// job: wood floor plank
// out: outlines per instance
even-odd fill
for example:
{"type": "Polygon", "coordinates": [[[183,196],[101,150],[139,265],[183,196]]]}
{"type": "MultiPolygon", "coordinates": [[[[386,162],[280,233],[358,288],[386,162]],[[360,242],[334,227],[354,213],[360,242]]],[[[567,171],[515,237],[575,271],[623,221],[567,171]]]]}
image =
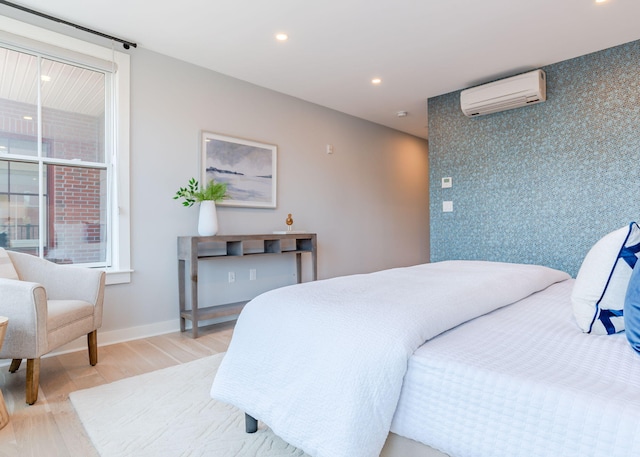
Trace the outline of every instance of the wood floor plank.
{"type": "Polygon", "coordinates": [[[140,359],[144,361],[145,365],[143,369],[147,372],[176,365],[176,364],[180,363],[179,360],[171,356],[146,340],[136,340],[127,343],[130,349],[136,353],[140,359]]]}
{"type": "Polygon", "coordinates": [[[56,357],[64,368],[70,375],[72,377],[80,377],[95,374],[95,367],[90,365],[88,356],[86,351],[79,351],[63,354],[56,357]]]}
{"type": "Polygon", "coordinates": [[[30,413],[18,415],[12,419],[20,456],[65,456],[69,454],[68,450],[51,412],[47,411],[45,407],[41,405],[39,413],[30,413]]]}
{"type": "Polygon", "coordinates": [[[98,457],[98,454],[85,431],[73,407],[66,398],[65,401],[56,402],[52,409],[53,416],[60,432],[61,437],[65,444],[69,456],[88,457],[98,457]]]}
{"type": "Polygon", "coordinates": [[[184,363],[208,356],[214,352],[207,346],[199,342],[196,344],[187,340],[186,337],[179,334],[171,334],[169,335],[162,335],[150,338],[148,339],[149,343],[154,345],[160,350],[179,361],[180,363],[184,363]]]}
{"type": "Polygon", "coordinates": [[[83,457],[97,457],[97,453],[86,433],[68,397],[70,392],[111,382],[226,351],[232,335],[235,322],[213,325],[202,329],[199,338],[193,339],[188,334],[179,332],[138,340],[99,347],[99,360],[95,367],[90,366],[86,349],[81,351],[42,359],[39,394],[37,403],[30,406],[25,403],[25,366],[12,375],[5,366],[0,369],[0,384],[10,416],[10,422],[0,433],[0,457],[56,456],[83,457]]]}
{"type": "Polygon", "coordinates": [[[14,431],[13,423],[10,421],[0,432],[0,457],[10,457],[18,456],[19,451],[16,437],[14,431]]]}
{"type": "Polygon", "coordinates": [[[45,358],[41,360],[40,393],[45,395],[45,398],[50,399],[57,396],[68,396],[68,393],[76,389],[75,385],[71,378],[69,373],[60,362],[59,357],[53,357],[49,358],[45,358]]]}
{"type": "Polygon", "coordinates": [[[127,342],[111,345],[99,349],[100,353],[100,362],[95,366],[97,371],[109,382],[142,374],[148,371],[148,363],[140,358],[137,353],[130,348],[127,342]]]}

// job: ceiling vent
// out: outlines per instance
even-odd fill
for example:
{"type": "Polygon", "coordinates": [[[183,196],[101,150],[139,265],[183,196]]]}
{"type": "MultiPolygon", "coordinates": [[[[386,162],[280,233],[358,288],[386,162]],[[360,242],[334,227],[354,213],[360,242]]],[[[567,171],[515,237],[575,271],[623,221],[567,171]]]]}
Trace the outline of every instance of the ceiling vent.
{"type": "Polygon", "coordinates": [[[461,108],[464,114],[469,117],[483,115],[511,109],[542,102],[546,100],[546,76],[544,70],[536,70],[518,75],[468,89],[462,91],[460,98],[461,108]]]}

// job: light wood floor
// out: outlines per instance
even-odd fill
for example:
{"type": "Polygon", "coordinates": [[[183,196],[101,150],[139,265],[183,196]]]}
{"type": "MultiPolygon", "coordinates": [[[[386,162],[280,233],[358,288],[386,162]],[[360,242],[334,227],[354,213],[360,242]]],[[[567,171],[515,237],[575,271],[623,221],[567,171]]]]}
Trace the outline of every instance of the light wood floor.
{"type": "Polygon", "coordinates": [[[37,402],[31,406],[25,404],[25,376],[26,364],[24,360],[18,372],[10,374],[7,367],[0,368],[0,384],[10,416],[10,423],[0,431],[0,456],[33,457],[93,457],[97,454],[86,434],[68,398],[69,393],[73,391],[88,388],[190,361],[226,351],[233,331],[234,322],[199,329],[199,337],[194,340],[187,334],[175,333],[106,346],[99,347],[99,360],[95,368],[89,365],[87,350],[41,359],[40,389],[37,402]]]}

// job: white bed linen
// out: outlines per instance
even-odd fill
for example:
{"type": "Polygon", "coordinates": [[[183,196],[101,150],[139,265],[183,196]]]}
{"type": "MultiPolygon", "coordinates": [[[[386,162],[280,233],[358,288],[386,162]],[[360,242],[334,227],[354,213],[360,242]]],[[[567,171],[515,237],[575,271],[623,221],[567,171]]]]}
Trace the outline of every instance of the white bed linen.
{"type": "Polygon", "coordinates": [[[518,300],[555,282],[567,279],[566,273],[539,266],[473,261],[449,261],[307,283],[266,292],[246,305],[237,322],[232,340],[212,387],[212,397],[234,405],[267,424],[282,439],[316,457],[372,457],[378,455],[386,439],[399,395],[409,356],[425,341],[463,322],[518,300]]]}
{"type": "Polygon", "coordinates": [[[520,302],[469,322],[439,336],[420,347],[409,360],[409,366],[391,429],[395,433],[425,443],[454,457],[589,457],[621,457],[640,456],[640,358],[629,346],[623,333],[612,335],[594,335],[582,333],[573,319],[570,296],[574,280],[569,280],[555,285],[520,302]]]}

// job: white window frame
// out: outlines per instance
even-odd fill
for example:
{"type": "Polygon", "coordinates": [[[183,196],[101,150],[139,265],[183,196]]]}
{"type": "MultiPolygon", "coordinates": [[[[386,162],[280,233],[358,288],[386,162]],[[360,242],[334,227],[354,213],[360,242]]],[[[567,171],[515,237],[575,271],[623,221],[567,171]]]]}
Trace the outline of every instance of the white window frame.
{"type": "Polygon", "coordinates": [[[82,60],[94,58],[104,62],[114,62],[114,66],[117,70],[113,75],[113,107],[116,113],[113,129],[113,144],[111,162],[114,174],[111,184],[111,199],[115,203],[111,205],[112,232],[111,266],[104,268],[107,274],[106,284],[130,283],[131,277],[130,230],[130,172],[129,168],[130,120],[130,59],[128,54],[71,37],[6,17],[0,15],[0,43],[32,49],[62,58],[68,58],[82,54],[82,60]]]}

